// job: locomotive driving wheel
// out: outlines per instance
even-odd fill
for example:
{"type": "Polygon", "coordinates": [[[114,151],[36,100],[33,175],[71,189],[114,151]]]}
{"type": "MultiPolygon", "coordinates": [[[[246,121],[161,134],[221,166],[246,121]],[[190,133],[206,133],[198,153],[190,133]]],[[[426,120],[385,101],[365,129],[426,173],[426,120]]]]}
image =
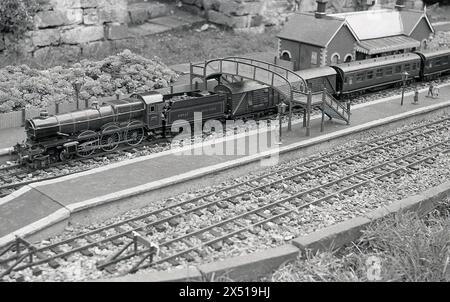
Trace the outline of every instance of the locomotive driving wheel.
{"type": "Polygon", "coordinates": [[[93,154],[97,148],[98,142],[98,137],[96,136],[96,132],[95,132],[91,130],[86,130],[79,135],[78,138],[79,143],[77,147],[77,155],[81,157],[87,157],[93,154]]]}
{"type": "Polygon", "coordinates": [[[69,154],[67,151],[68,150],[64,150],[59,153],[59,158],[62,162],[67,161],[73,158],[73,154],[69,154]]]}
{"type": "MultiPolygon", "coordinates": [[[[135,129],[127,130],[126,134],[126,138],[127,144],[131,146],[135,146],[140,144],[144,138],[145,134],[144,131],[145,130],[141,127],[135,129]]],[[[137,122],[132,122],[128,124],[127,128],[131,128],[136,126],[141,123],[137,122]]]]}
{"type": "Polygon", "coordinates": [[[100,141],[102,148],[102,150],[106,152],[110,152],[116,149],[118,146],[120,142],[121,138],[120,133],[120,129],[118,126],[114,125],[110,125],[105,128],[102,132],[103,133],[100,141]]]}

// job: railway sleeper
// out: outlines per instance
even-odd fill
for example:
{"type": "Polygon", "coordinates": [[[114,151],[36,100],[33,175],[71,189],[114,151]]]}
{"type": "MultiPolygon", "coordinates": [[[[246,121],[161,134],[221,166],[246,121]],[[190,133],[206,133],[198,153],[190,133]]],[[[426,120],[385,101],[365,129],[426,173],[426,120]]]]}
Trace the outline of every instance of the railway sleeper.
{"type": "Polygon", "coordinates": [[[223,246],[223,242],[222,241],[219,241],[215,242],[211,244],[210,243],[211,248],[212,248],[216,251],[218,252],[222,250],[223,246]]]}
{"type": "Polygon", "coordinates": [[[187,253],[184,255],[183,256],[187,262],[192,262],[196,260],[194,256],[193,256],[190,251],[189,253],[187,253]]]}
{"type": "MultiPolygon", "coordinates": [[[[92,257],[94,255],[88,248],[78,251],[83,255],[88,257],[92,257]]],[[[73,241],[68,244],[73,248],[76,249],[81,247],[81,245],[75,241],[73,241]]]]}
{"type": "Polygon", "coordinates": [[[163,232],[167,230],[167,227],[163,224],[165,223],[159,223],[161,224],[157,224],[153,227],[155,228],[157,232],[163,232]]]}
{"type": "MultiPolygon", "coordinates": [[[[61,265],[54,259],[50,259],[52,260],[47,261],[47,263],[51,268],[55,269],[59,267],[61,265]]],[[[38,252],[34,254],[36,255],[38,259],[43,260],[50,258],[42,252],[38,252]]],[[[66,259],[66,257],[63,258],[66,259]]]]}

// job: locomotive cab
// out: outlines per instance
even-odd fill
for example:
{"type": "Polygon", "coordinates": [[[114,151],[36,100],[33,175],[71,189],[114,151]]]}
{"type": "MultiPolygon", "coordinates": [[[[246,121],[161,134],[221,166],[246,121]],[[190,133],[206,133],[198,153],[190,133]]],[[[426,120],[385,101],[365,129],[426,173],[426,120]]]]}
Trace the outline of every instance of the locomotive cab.
{"type": "Polygon", "coordinates": [[[155,129],[160,127],[162,122],[161,118],[161,114],[164,104],[163,95],[160,93],[155,91],[151,91],[144,94],[131,94],[130,98],[138,99],[145,103],[146,111],[144,122],[149,129],[155,129]]]}

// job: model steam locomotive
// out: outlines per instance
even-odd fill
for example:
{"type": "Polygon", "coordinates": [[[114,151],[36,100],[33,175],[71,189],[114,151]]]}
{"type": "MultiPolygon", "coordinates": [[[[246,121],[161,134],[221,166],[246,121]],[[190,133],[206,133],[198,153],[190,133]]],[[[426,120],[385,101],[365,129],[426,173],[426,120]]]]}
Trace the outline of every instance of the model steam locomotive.
{"type": "MultiPolygon", "coordinates": [[[[102,106],[94,105],[93,108],[52,116],[43,115],[26,121],[25,129],[28,137],[24,143],[16,145],[15,149],[22,163],[26,163],[36,168],[45,167],[50,163],[60,160],[65,161],[75,156],[86,157],[101,149],[107,152],[115,150],[120,144],[138,145],[145,139],[150,139],[167,133],[176,120],[194,121],[194,112],[201,112],[203,120],[216,119],[221,120],[248,117],[257,118],[275,112],[278,104],[284,97],[275,88],[249,81],[232,83],[219,82],[213,91],[192,91],[181,93],[164,95],[155,91],[142,94],[134,94],[126,99],[105,102],[102,106]]],[[[325,87],[337,98],[343,100],[362,93],[367,90],[377,89],[402,83],[405,79],[401,76],[407,71],[408,81],[433,79],[450,72],[450,49],[430,52],[417,52],[383,57],[304,70],[297,72],[307,83],[313,92],[320,91],[325,87]]]]}
{"type": "Polygon", "coordinates": [[[194,91],[164,95],[156,91],[140,94],[134,94],[125,99],[108,101],[100,106],[94,104],[92,108],[51,116],[44,114],[39,117],[28,119],[25,124],[25,129],[27,136],[26,141],[14,147],[21,163],[25,163],[35,168],[43,168],[53,162],[68,160],[75,156],[82,157],[88,157],[98,150],[109,152],[113,151],[121,144],[127,144],[131,146],[139,145],[145,138],[154,138],[158,136],[165,136],[175,121],[182,120],[192,123],[194,119],[194,113],[201,112],[203,120],[208,120],[212,119],[223,120],[230,118],[257,117],[275,112],[280,96],[275,90],[263,85],[253,82],[240,82],[227,85],[219,85],[212,91],[194,91]]]}

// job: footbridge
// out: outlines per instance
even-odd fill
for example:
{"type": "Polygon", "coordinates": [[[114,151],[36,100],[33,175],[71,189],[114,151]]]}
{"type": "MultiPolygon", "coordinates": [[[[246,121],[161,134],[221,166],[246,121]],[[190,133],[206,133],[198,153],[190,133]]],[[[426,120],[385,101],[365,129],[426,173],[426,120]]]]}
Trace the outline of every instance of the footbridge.
{"type": "Polygon", "coordinates": [[[333,96],[325,91],[312,94],[306,81],[298,74],[284,67],[267,62],[248,58],[238,57],[227,57],[223,58],[209,60],[199,63],[190,63],[190,83],[192,87],[196,78],[199,78],[203,83],[206,91],[209,79],[222,77],[223,79],[231,78],[231,81],[242,81],[243,79],[252,80],[271,87],[277,91],[283,98],[289,109],[288,117],[288,130],[291,131],[292,112],[292,108],[294,104],[302,107],[304,111],[304,126],[307,127],[307,134],[309,134],[309,116],[312,108],[320,108],[323,114],[327,115],[330,119],[334,118],[343,120],[349,123],[350,110],[333,98],[333,96]]]}

